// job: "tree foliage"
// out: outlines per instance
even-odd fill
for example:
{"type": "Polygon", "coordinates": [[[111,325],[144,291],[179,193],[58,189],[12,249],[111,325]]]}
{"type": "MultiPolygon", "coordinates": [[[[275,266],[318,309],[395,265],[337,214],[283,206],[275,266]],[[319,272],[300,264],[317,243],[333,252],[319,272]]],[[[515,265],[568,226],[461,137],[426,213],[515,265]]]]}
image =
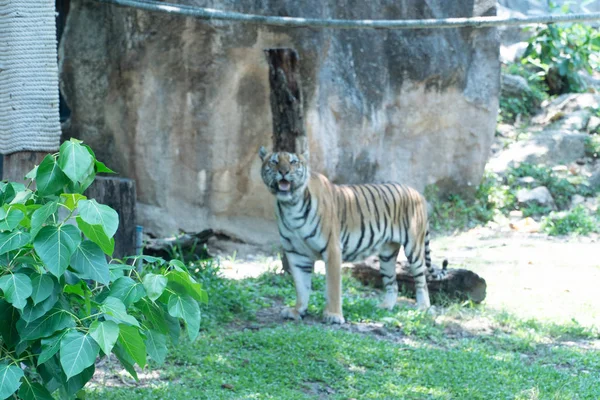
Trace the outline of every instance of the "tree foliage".
{"type": "Polygon", "coordinates": [[[167,339],[178,340],[183,321],[189,339],[196,339],[200,324],[199,302],[206,302],[206,293],[180,262],[142,256],[119,260],[111,258],[119,219],[117,211],[83,195],[99,172],[109,173],[113,172],[96,159],[94,152],[80,141],[73,139],[62,144],[58,154],[47,155],[38,167],[28,174],[29,185],[0,182],[0,321],[0,400],[15,395],[23,399],[52,399],[53,395],[62,398],[73,398],[93,376],[96,359],[113,353],[128,372],[137,378],[134,365],[144,368],[148,356],[158,363],[163,363],[167,350],[167,339]],[[142,269],[135,268],[141,262],[142,269]]]}

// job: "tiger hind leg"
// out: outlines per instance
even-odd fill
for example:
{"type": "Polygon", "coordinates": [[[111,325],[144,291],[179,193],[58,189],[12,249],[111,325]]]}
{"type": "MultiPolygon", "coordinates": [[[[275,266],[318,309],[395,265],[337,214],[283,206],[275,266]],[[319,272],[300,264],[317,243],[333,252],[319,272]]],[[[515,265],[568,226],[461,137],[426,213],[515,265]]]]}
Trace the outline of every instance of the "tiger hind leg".
{"type": "Polygon", "coordinates": [[[380,272],[382,276],[383,285],[385,292],[384,300],[379,305],[379,307],[390,310],[393,309],[397,301],[398,291],[398,285],[396,277],[396,262],[400,247],[400,244],[396,243],[389,243],[384,246],[379,255],[380,265],[380,272]]]}

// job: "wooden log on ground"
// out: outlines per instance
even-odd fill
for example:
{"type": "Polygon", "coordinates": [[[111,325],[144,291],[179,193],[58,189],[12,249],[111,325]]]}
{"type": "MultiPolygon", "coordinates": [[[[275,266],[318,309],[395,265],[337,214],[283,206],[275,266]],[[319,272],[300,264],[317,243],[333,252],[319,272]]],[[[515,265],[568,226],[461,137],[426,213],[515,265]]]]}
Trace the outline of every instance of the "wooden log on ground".
{"type": "MultiPolygon", "coordinates": [[[[439,293],[451,300],[456,300],[460,301],[471,300],[476,303],[482,302],[486,296],[486,284],[485,280],[475,273],[465,269],[448,269],[447,274],[442,280],[436,281],[428,281],[428,287],[430,294],[439,293]]],[[[366,260],[360,263],[354,263],[352,268],[352,276],[365,285],[370,285],[377,288],[382,288],[383,286],[381,275],[379,269],[379,260],[375,257],[366,260]]],[[[408,265],[398,261],[396,266],[397,280],[400,287],[414,295],[415,291],[414,286],[414,280],[408,269],[408,265]]]]}
{"type": "Polygon", "coordinates": [[[39,165],[47,154],[47,152],[27,151],[21,151],[10,154],[4,155],[3,158],[2,179],[8,181],[21,183],[25,182],[25,175],[37,165],[39,165]]]}
{"type": "MultiPolygon", "coordinates": [[[[273,125],[273,151],[282,151],[302,154],[308,154],[308,142],[304,122],[303,99],[298,54],[294,49],[288,48],[265,49],[265,53],[269,67],[270,99],[273,125]]],[[[284,272],[290,272],[287,258],[283,253],[282,258],[282,264],[284,272]]]]}
{"type": "Polygon", "coordinates": [[[115,236],[115,248],[113,256],[115,258],[136,255],[136,216],[135,212],[136,198],[136,192],[135,181],[123,178],[98,176],[92,185],[86,190],[85,194],[88,198],[93,199],[102,204],[107,205],[116,210],[119,215],[119,226],[115,236]]]}

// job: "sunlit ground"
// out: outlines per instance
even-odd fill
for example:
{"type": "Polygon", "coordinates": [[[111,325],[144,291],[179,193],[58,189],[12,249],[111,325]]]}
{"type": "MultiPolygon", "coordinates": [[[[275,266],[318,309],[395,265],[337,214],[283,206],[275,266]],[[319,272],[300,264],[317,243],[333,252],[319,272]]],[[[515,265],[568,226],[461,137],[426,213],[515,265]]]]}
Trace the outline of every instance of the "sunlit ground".
{"type": "Polygon", "coordinates": [[[448,258],[453,267],[471,269],[486,279],[487,289],[486,306],[495,309],[504,309],[522,318],[532,318],[560,323],[565,323],[574,320],[583,325],[590,326],[600,326],[600,243],[594,239],[586,238],[551,238],[513,233],[500,233],[479,229],[456,236],[439,238],[432,244],[435,254],[448,258]]]}

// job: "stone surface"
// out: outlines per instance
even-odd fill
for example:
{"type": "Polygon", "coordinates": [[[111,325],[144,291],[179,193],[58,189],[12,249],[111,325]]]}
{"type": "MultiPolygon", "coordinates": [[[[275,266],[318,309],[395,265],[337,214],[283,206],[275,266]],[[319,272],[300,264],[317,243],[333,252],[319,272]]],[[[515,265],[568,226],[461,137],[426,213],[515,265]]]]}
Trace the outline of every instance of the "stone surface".
{"type": "Polygon", "coordinates": [[[590,187],[594,190],[598,192],[600,192],[600,164],[592,173],[588,180],[590,187]]]}
{"type": "Polygon", "coordinates": [[[507,74],[502,74],[501,87],[502,96],[523,98],[526,96],[531,96],[532,92],[526,79],[523,77],[517,75],[507,74]]]}
{"type": "Polygon", "coordinates": [[[488,164],[488,168],[494,172],[501,173],[505,171],[510,166],[515,166],[523,162],[541,164],[552,166],[572,163],[585,156],[585,142],[588,135],[584,133],[575,133],[568,131],[564,132],[558,131],[545,131],[532,134],[531,139],[513,143],[505,150],[493,155],[488,164]]]}
{"type": "Polygon", "coordinates": [[[600,117],[593,115],[589,118],[586,128],[586,130],[590,133],[599,133],[600,135],[600,117]]]}
{"type": "MultiPolygon", "coordinates": [[[[122,175],[137,180],[138,217],[146,232],[164,235],[182,230],[195,232],[211,228],[233,233],[242,239],[260,243],[272,243],[276,235],[272,197],[265,189],[259,175],[258,147],[271,144],[271,120],[267,66],[262,50],[271,47],[294,47],[300,55],[305,111],[313,169],[327,174],[335,183],[348,183],[396,180],[422,189],[429,184],[438,184],[445,191],[466,191],[479,183],[494,135],[499,89],[498,41],[495,29],[412,30],[408,31],[292,29],[225,22],[208,22],[161,13],[153,13],[82,0],[72,3],[60,49],[61,89],[72,112],[65,136],[77,136],[93,147],[98,157],[122,175]]],[[[195,1],[185,3],[250,13],[304,17],[392,19],[458,17],[495,14],[495,0],[428,1],[373,0],[369,2],[280,0],[271,2],[195,1]]]]}
{"type": "Polygon", "coordinates": [[[536,204],[542,206],[547,206],[552,208],[556,208],[554,200],[549,190],[545,186],[541,186],[533,189],[520,189],[517,193],[517,200],[520,206],[526,206],[532,204],[536,204]]]}

